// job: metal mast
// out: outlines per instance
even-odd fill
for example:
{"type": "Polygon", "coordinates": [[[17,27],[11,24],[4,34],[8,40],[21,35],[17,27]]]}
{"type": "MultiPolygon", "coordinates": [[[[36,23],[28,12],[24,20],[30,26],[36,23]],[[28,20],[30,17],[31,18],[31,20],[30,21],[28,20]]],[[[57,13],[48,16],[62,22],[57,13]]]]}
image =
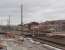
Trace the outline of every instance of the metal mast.
{"type": "Polygon", "coordinates": [[[23,36],[23,5],[21,3],[21,33],[23,36]]]}
{"type": "Polygon", "coordinates": [[[8,28],[8,31],[10,31],[10,16],[8,16],[7,24],[8,28]]]}
{"type": "Polygon", "coordinates": [[[8,26],[10,26],[10,15],[8,18],[8,26]]]}
{"type": "Polygon", "coordinates": [[[23,25],[23,5],[21,3],[21,25],[23,25]]]}

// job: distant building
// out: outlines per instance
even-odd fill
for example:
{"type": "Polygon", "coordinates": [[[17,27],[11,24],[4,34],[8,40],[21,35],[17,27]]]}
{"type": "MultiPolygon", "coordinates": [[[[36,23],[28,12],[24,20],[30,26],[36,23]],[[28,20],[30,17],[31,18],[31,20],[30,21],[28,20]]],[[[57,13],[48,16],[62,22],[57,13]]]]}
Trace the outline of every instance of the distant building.
{"type": "MultiPolygon", "coordinates": [[[[40,23],[34,22],[29,22],[31,23],[24,24],[23,27],[23,31],[25,31],[29,32],[33,30],[32,28],[33,28],[39,24],[40,23]]],[[[21,30],[21,25],[18,26],[19,30],[21,30]]]]}
{"type": "MultiPolygon", "coordinates": [[[[38,32],[36,31],[43,32],[65,32],[65,20],[55,20],[53,21],[48,21],[40,23],[34,22],[29,23],[25,24],[24,24],[23,28],[24,26],[24,31],[32,32],[33,31],[38,32]]],[[[21,28],[20,26],[19,28],[21,28]]]]}
{"type": "Polygon", "coordinates": [[[12,25],[9,27],[6,25],[0,25],[0,32],[7,32],[12,31],[16,31],[17,27],[18,26],[12,25]]]}
{"type": "Polygon", "coordinates": [[[26,28],[27,26],[29,30],[33,30],[31,29],[35,27],[40,24],[36,22],[32,22],[27,24],[26,23],[26,28]]]}
{"type": "Polygon", "coordinates": [[[54,32],[61,32],[65,31],[65,20],[57,20],[53,21],[47,21],[40,24],[43,26],[42,28],[44,28],[44,25],[46,26],[49,31],[54,32]]]}

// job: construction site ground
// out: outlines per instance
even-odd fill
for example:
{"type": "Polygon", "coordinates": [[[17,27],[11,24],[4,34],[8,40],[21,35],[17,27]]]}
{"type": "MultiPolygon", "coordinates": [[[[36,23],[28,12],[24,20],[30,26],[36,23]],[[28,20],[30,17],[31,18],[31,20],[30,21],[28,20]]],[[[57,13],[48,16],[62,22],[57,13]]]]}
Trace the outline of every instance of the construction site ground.
{"type": "MultiPolygon", "coordinates": [[[[6,46],[7,50],[62,50],[57,48],[56,48],[48,46],[49,45],[43,44],[42,44],[39,42],[34,41],[30,38],[24,38],[24,41],[22,41],[18,40],[18,36],[17,38],[5,38],[4,35],[0,35],[0,43],[1,41],[3,45],[6,46]]],[[[5,50],[4,48],[3,50],[5,50]]],[[[22,37],[21,36],[21,38],[22,38],[22,37]]]]}

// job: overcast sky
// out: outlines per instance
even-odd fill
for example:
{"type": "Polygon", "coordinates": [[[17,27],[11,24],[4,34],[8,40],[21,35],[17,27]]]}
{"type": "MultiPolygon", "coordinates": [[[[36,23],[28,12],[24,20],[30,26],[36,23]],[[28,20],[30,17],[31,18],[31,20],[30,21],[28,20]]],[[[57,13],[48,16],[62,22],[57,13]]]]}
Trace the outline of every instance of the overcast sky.
{"type": "Polygon", "coordinates": [[[20,6],[22,2],[23,4],[23,0],[0,0],[0,24],[7,24],[8,18],[8,16],[11,16],[11,24],[20,24],[20,6]]]}
{"type": "Polygon", "coordinates": [[[26,23],[33,21],[42,22],[48,20],[57,20],[61,19],[62,20],[63,19],[64,21],[65,17],[65,0],[0,0],[0,17],[1,21],[0,19],[0,24],[5,24],[3,23],[7,24],[7,16],[9,16],[9,15],[13,17],[11,17],[12,21],[11,19],[11,24],[19,24],[20,22],[20,6],[22,2],[23,6],[23,22],[26,23]],[[5,18],[4,19],[4,17],[5,17],[5,18]],[[5,22],[4,23],[4,21],[5,21],[5,22]]]}

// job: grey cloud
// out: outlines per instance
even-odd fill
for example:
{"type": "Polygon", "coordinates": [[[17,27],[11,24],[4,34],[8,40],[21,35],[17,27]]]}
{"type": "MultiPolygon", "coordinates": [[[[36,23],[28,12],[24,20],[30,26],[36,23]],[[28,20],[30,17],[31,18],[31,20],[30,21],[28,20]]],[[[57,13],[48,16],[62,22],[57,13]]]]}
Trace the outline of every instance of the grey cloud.
{"type": "MultiPolygon", "coordinates": [[[[10,15],[11,16],[12,16],[11,24],[18,24],[16,23],[20,24],[20,4],[24,1],[22,0],[0,0],[0,19],[1,17],[0,22],[1,20],[5,23],[3,24],[7,24],[6,20],[7,22],[7,18],[6,17],[10,15]],[[4,17],[4,19],[1,18],[4,17]],[[17,20],[14,20],[15,19],[17,20]]],[[[1,21],[0,23],[1,25],[1,21]]]]}
{"type": "MultiPolygon", "coordinates": [[[[25,2],[24,2],[24,17],[26,17],[28,20],[32,18],[35,18],[36,20],[39,20],[41,16],[41,20],[40,21],[43,21],[47,19],[47,20],[63,19],[65,16],[64,14],[65,14],[65,0],[25,0],[25,2]],[[57,17],[55,18],[55,17],[57,17]],[[30,18],[28,19],[28,18],[30,18]],[[39,18],[37,19],[37,18],[39,18]],[[42,19],[42,18],[44,18],[42,19]],[[43,19],[45,19],[43,20],[43,19]]],[[[32,21],[33,19],[29,21],[32,21]]]]}
{"type": "Polygon", "coordinates": [[[20,5],[23,4],[23,22],[25,23],[33,21],[37,21],[42,22],[40,21],[50,20],[63,19],[65,18],[65,0],[0,0],[0,16],[5,16],[9,15],[14,16],[12,20],[13,20],[13,23],[11,20],[12,25],[13,24],[15,23],[16,25],[18,23],[19,25],[20,21],[20,5]],[[15,18],[17,20],[14,21],[14,20],[15,18]],[[56,17],[56,18],[55,19],[55,17],[56,17]],[[18,18],[19,18],[19,19],[18,20],[18,18]]]}

